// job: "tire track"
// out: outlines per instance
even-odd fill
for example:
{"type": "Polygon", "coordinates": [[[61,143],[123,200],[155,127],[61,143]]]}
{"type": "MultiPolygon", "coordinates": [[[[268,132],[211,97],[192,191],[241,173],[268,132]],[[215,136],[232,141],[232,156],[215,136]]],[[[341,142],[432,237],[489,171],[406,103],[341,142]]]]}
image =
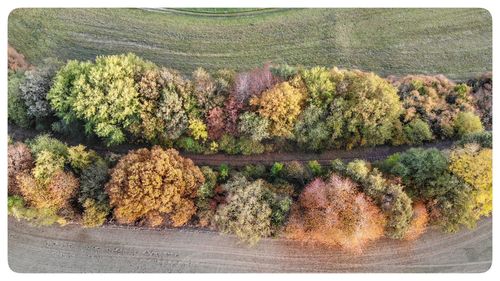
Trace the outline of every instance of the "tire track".
{"type": "Polygon", "coordinates": [[[234,236],[220,234],[210,231],[185,228],[177,229],[143,229],[134,227],[108,226],[92,229],[84,229],[77,225],[68,225],[64,227],[34,227],[9,217],[8,254],[10,268],[17,272],[484,272],[490,268],[492,256],[492,218],[480,220],[475,230],[464,230],[451,234],[443,233],[432,228],[416,241],[400,241],[383,239],[370,244],[361,255],[344,252],[335,248],[326,248],[280,238],[272,239],[264,239],[253,248],[240,244],[234,236]]]}

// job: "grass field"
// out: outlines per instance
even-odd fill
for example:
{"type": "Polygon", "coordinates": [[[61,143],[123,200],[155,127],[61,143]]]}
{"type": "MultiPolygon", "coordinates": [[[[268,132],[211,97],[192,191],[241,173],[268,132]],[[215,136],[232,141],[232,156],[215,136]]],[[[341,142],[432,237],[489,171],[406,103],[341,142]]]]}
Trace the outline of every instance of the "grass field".
{"type": "Polygon", "coordinates": [[[96,55],[132,52],[159,64],[189,73],[199,66],[212,70],[226,67],[241,70],[259,66],[268,61],[308,66],[318,65],[347,67],[373,71],[381,75],[414,73],[435,74],[441,73],[458,80],[470,78],[492,69],[492,25],[489,13],[481,9],[251,9],[215,9],[17,9],[10,14],[8,26],[9,43],[35,64],[50,56],[65,59],[93,59],[96,55]]]}

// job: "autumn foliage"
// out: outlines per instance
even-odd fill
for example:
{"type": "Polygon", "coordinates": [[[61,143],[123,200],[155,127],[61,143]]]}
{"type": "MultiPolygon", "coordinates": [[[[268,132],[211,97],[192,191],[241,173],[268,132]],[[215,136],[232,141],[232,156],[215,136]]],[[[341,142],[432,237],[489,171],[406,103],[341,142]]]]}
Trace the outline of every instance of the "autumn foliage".
{"type": "Polygon", "coordinates": [[[111,172],[111,179],[106,185],[106,190],[109,194],[111,207],[114,207],[114,215],[119,223],[131,224],[141,219],[150,226],[157,226],[167,224],[169,219],[174,227],[186,224],[196,211],[194,200],[198,189],[204,182],[204,178],[199,168],[189,159],[182,158],[176,150],[172,149],[165,150],[158,146],[154,146],[151,150],[145,148],[132,151],[120,159],[116,166],[111,172]]]}
{"type": "Polygon", "coordinates": [[[287,229],[287,236],[298,240],[316,242],[333,246],[339,246],[348,250],[359,251],[369,242],[377,239],[383,236],[384,232],[385,218],[380,209],[365,195],[357,190],[359,188],[352,181],[333,174],[327,182],[317,179],[306,186],[297,203],[293,208],[287,229]]]}
{"type": "Polygon", "coordinates": [[[20,142],[18,142],[8,146],[8,195],[20,195],[19,185],[17,181],[17,176],[22,173],[28,173],[34,166],[34,161],[30,150],[28,146],[20,142]]]}

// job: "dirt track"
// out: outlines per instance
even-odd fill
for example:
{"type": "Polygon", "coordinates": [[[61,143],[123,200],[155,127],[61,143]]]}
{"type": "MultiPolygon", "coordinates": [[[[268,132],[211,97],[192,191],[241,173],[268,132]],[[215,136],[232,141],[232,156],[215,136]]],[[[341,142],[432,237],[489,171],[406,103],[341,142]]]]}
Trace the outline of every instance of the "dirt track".
{"type": "Polygon", "coordinates": [[[282,239],[263,239],[254,249],[238,243],[235,237],[222,235],[209,231],[190,229],[175,229],[157,230],[110,226],[94,229],[84,229],[76,225],[62,227],[49,227],[35,228],[25,223],[9,218],[8,258],[11,269],[17,272],[484,272],[490,267],[492,258],[492,218],[481,220],[474,231],[465,230],[454,234],[447,234],[432,230],[424,234],[419,240],[412,242],[403,242],[385,239],[372,244],[359,256],[342,252],[336,249],[325,249],[282,239]]]}
{"type": "MultiPolygon", "coordinates": [[[[218,166],[224,163],[229,164],[234,167],[257,163],[271,165],[275,162],[285,162],[295,160],[301,162],[306,162],[310,160],[316,160],[323,165],[329,165],[332,160],[337,159],[341,159],[345,161],[350,161],[356,159],[362,159],[370,161],[381,160],[394,153],[404,151],[412,147],[407,145],[397,146],[386,146],[381,146],[361,148],[357,148],[350,150],[343,149],[331,150],[320,153],[292,152],[281,152],[267,153],[252,155],[237,155],[217,154],[209,155],[186,153],[180,153],[191,159],[198,165],[218,166]]],[[[100,153],[112,152],[123,154],[128,152],[129,150],[147,146],[125,144],[114,146],[109,148],[97,143],[83,143],[88,147],[100,153]]],[[[38,133],[32,130],[23,129],[19,127],[9,124],[8,129],[9,135],[16,141],[23,141],[29,138],[35,137],[38,133]]],[[[450,140],[444,140],[424,144],[420,147],[429,148],[434,147],[440,149],[450,148],[454,142],[450,140]]],[[[54,134],[55,137],[71,145],[76,145],[82,143],[74,140],[73,140],[54,134]]]]}

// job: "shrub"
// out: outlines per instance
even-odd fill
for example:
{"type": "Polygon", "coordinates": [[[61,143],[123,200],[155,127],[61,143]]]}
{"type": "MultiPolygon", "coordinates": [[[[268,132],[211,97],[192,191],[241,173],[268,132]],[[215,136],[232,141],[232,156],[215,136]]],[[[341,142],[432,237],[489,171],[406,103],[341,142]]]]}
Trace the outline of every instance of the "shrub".
{"type": "Polygon", "coordinates": [[[481,122],[480,118],[478,116],[471,112],[460,112],[457,116],[454,123],[454,128],[456,133],[458,137],[461,137],[467,134],[474,133],[482,132],[484,129],[481,122]]]}
{"type": "Polygon", "coordinates": [[[475,101],[476,105],[476,112],[478,112],[481,117],[481,120],[486,129],[491,130],[492,124],[492,76],[492,72],[484,73],[479,79],[473,79],[469,80],[467,84],[473,87],[472,95],[475,101]]]}
{"type": "Polygon", "coordinates": [[[451,172],[466,183],[470,185],[473,189],[472,199],[473,203],[473,207],[477,220],[481,216],[490,216],[492,209],[492,154],[492,149],[482,149],[476,144],[469,144],[461,148],[453,150],[450,155],[450,164],[449,168],[451,172]]]}
{"type": "Polygon", "coordinates": [[[208,135],[206,125],[201,120],[197,119],[193,119],[189,120],[189,126],[190,132],[194,139],[197,140],[205,141],[207,139],[208,135]]]}
{"type": "Polygon", "coordinates": [[[272,66],[271,65],[270,70],[273,75],[280,78],[284,80],[288,80],[294,76],[298,73],[298,69],[295,67],[287,65],[288,64],[282,64],[284,65],[272,66]]]}
{"type": "Polygon", "coordinates": [[[459,141],[457,141],[456,145],[460,146],[464,146],[465,144],[472,143],[476,143],[480,145],[481,147],[486,148],[492,148],[492,132],[484,131],[483,132],[479,132],[467,134],[462,137],[459,141]]]}
{"type": "Polygon", "coordinates": [[[280,162],[275,162],[271,168],[271,175],[276,178],[278,178],[282,175],[282,171],[284,166],[284,164],[280,162]]]}
{"type": "Polygon", "coordinates": [[[41,121],[52,114],[52,110],[47,99],[47,94],[49,91],[52,84],[52,80],[59,66],[59,62],[53,59],[46,59],[40,67],[30,70],[25,73],[25,80],[20,84],[21,96],[27,108],[27,115],[41,121]]]}
{"type": "Polygon", "coordinates": [[[223,134],[219,142],[219,150],[223,151],[229,154],[236,154],[240,152],[240,147],[239,147],[236,139],[232,136],[228,134],[223,134]]]}
{"type": "Polygon", "coordinates": [[[83,221],[83,226],[87,228],[96,227],[101,226],[105,221],[110,211],[110,207],[106,204],[100,203],[92,199],[88,198],[83,202],[84,211],[82,219],[83,221]]]}
{"type": "Polygon", "coordinates": [[[35,225],[40,226],[48,226],[58,222],[61,225],[65,225],[67,220],[57,215],[55,211],[51,209],[38,209],[27,207],[25,202],[23,198],[19,196],[8,196],[8,214],[12,216],[18,220],[24,219],[35,225]]]}
{"type": "Polygon", "coordinates": [[[239,116],[240,120],[238,127],[239,132],[243,135],[248,137],[252,140],[256,142],[260,142],[260,141],[269,137],[268,126],[269,128],[269,120],[260,116],[253,112],[246,112],[239,116]]]}
{"type": "Polygon", "coordinates": [[[30,66],[23,55],[17,52],[13,47],[9,45],[8,48],[8,69],[11,70],[16,71],[20,71],[27,70],[30,66]]]}
{"type": "Polygon", "coordinates": [[[44,150],[38,154],[35,160],[36,164],[32,171],[32,173],[35,179],[43,183],[49,182],[54,175],[58,172],[64,169],[65,158],[57,155],[48,150],[44,150]]]}
{"type": "Polygon", "coordinates": [[[301,111],[304,98],[304,93],[298,89],[293,87],[287,82],[283,82],[265,92],[259,97],[255,97],[251,99],[250,103],[258,108],[259,115],[269,120],[269,132],[271,136],[280,137],[287,137],[289,138],[293,136],[292,129],[301,111]]]}
{"type": "Polygon", "coordinates": [[[345,146],[349,149],[355,146],[369,146],[382,144],[391,139],[394,123],[399,117],[401,110],[401,105],[398,98],[396,89],[385,80],[372,73],[366,73],[358,71],[339,71],[334,69],[332,75],[336,76],[337,90],[335,101],[329,106],[330,114],[327,121],[331,135],[331,140],[336,147],[345,146]]]}
{"type": "Polygon", "coordinates": [[[432,140],[433,137],[432,132],[428,124],[418,118],[416,118],[408,123],[408,124],[404,126],[404,133],[406,141],[409,144],[415,145],[419,145],[426,141],[432,140]]]}
{"type": "Polygon", "coordinates": [[[244,155],[260,154],[263,153],[265,149],[264,145],[257,141],[251,140],[253,139],[244,138],[240,138],[238,142],[239,151],[244,155]]]}
{"type": "Polygon", "coordinates": [[[309,170],[307,170],[304,166],[304,165],[297,161],[292,161],[285,163],[283,170],[284,178],[288,181],[296,184],[297,185],[302,187],[311,177],[309,170]]]}
{"type": "Polygon", "coordinates": [[[130,224],[140,219],[145,219],[147,224],[154,226],[165,224],[165,217],[169,217],[173,226],[180,226],[186,224],[196,210],[193,200],[196,196],[197,190],[204,182],[204,178],[199,168],[195,166],[191,160],[182,158],[175,149],[163,150],[160,146],[155,146],[151,149],[140,149],[131,151],[120,159],[117,165],[112,169],[110,179],[105,187],[110,199],[110,203],[114,210],[114,215],[118,222],[130,224]]]}
{"type": "Polygon", "coordinates": [[[221,164],[219,167],[219,178],[224,181],[225,180],[229,177],[229,166],[226,164],[221,164]]]}
{"type": "MultiPolygon", "coordinates": [[[[18,174],[17,179],[21,193],[31,206],[35,207],[37,209],[49,209],[55,212],[64,209],[70,210],[70,201],[76,194],[79,184],[78,180],[71,172],[65,172],[61,170],[57,170],[48,178],[37,178],[36,175],[31,175],[26,173],[18,174]]],[[[38,162],[35,168],[35,170],[38,166],[38,162]]]]}
{"type": "Polygon", "coordinates": [[[260,178],[264,178],[266,175],[266,167],[262,164],[248,164],[250,165],[245,165],[243,170],[242,173],[247,179],[250,179],[255,180],[260,178]]]}
{"type": "Polygon", "coordinates": [[[201,153],[204,151],[204,147],[197,141],[195,140],[191,137],[180,137],[176,142],[176,144],[179,148],[192,153],[201,153]]]}
{"type": "Polygon", "coordinates": [[[333,174],[327,183],[318,178],[306,186],[292,212],[287,228],[287,236],[294,239],[317,242],[333,246],[340,246],[348,250],[361,251],[364,245],[370,241],[375,240],[383,236],[385,219],[379,208],[368,198],[362,193],[358,192],[355,184],[351,181],[333,174]]]}
{"type": "Polygon", "coordinates": [[[439,138],[451,137],[453,134],[453,121],[459,112],[472,111],[474,110],[472,97],[470,95],[470,88],[464,85],[458,85],[441,75],[436,76],[407,76],[393,83],[398,89],[398,93],[405,110],[402,117],[405,123],[409,122],[414,119],[418,118],[429,124],[435,135],[439,138]]]}
{"type": "Polygon", "coordinates": [[[426,230],[427,224],[428,226],[429,216],[425,204],[420,201],[413,204],[413,215],[411,223],[409,228],[404,237],[405,240],[414,240],[421,236],[426,230]]]}
{"type": "Polygon", "coordinates": [[[68,148],[68,161],[72,168],[79,172],[83,171],[86,168],[94,161],[95,161],[98,156],[95,152],[91,150],[87,150],[85,146],[80,144],[81,145],[73,146],[68,148]]]}
{"type": "Polygon", "coordinates": [[[212,222],[215,214],[216,209],[213,203],[216,193],[215,191],[217,183],[217,179],[218,175],[209,166],[204,166],[200,167],[205,179],[205,184],[201,185],[197,192],[197,199],[196,203],[197,211],[198,224],[203,227],[209,226],[212,222]]]}
{"type": "Polygon", "coordinates": [[[108,172],[108,166],[104,160],[100,159],[96,159],[95,161],[81,171],[80,182],[80,188],[78,196],[78,202],[83,205],[88,198],[96,202],[96,204],[108,204],[108,196],[104,189],[104,185],[108,180],[109,177],[108,172]]]}
{"type": "Polygon", "coordinates": [[[294,127],[294,135],[297,142],[301,148],[307,150],[318,151],[327,148],[327,144],[330,137],[330,132],[328,127],[325,121],[327,114],[326,110],[316,106],[310,105],[303,111],[294,127]]]}
{"type": "Polygon", "coordinates": [[[311,172],[313,175],[313,176],[317,177],[322,175],[322,168],[318,161],[314,160],[312,160],[308,162],[308,167],[311,172]]]}
{"type": "Polygon", "coordinates": [[[28,110],[22,98],[22,94],[20,89],[20,85],[24,83],[25,77],[22,72],[9,72],[8,77],[8,120],[21,127],[26,128],[30,126],[31,121],[28,115],[28,110]]]}
{"type": "Polygon", "coordinates": [[[19,174],[24,173],[29,173],[34,166],[33,158],[30,150],[27,145],[20,142],[16,142],[15,144],[8,145],[8,195],[20,195],[19,185],[16,178],[19,174]]]}
{"type": "Polygon", "coordinates": [[[47,134],[42,134],[37,136],[32,140],[28,142],[28,146],[29,146],[34,157],[37,158],[39,153],[43,151],[47,151],[52,153],[56,156],[66,158],[68,155],[68,149],[67,145],[60,141],[54,138],[47,134]]]}

